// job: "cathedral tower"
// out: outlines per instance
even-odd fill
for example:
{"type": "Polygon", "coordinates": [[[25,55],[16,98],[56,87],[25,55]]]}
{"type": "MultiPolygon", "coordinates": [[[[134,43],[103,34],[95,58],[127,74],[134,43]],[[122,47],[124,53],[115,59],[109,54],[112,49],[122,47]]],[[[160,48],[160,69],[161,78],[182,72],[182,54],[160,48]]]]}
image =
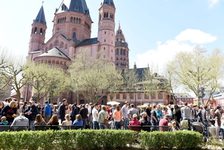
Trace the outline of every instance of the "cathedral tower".
{"type": "Polygon", "coordinates": [[[92,22],[87,5],[85,0],[65,0],[57,10],[56,10],[54,19],[53,36],[58,33],[61,34],[67,38],[67,39],[72,40],[75,42],[77,41],[81,41],[85,39],[89,39],[91,35],[91,28],[92,22]]]}
{"type": "Polygon", "coordinates": [[[110,61],[115,62],[115,23],[115,11],[116,9],[113,0],[104,0],[104,1],[99,10],[99,19],[98,36],[98,40],[100,43],[99,51],[100,55],[100,58],[110,61]]]}
{"type": "Polygon", "coordinates": [[[116,39],[115,46],[116,52],[115,59],[115,63],[117,68],[122,70],[129,69],[129,51],[128,44],[125,40],[125,38],[120,26],[119,24],[119,27],[116,33],[116,37],[115,41],[116,39]]]}
{"type": "Polygon", "coordinates": [[[36,17],[33,21],[31,33],[29,47],[29,54],[34,53],[37,51],[40,51],[43,47],[45,39],[45,35],[47,27],[46,24],[45,15],[43,6],[42,5],[36,17]]]}

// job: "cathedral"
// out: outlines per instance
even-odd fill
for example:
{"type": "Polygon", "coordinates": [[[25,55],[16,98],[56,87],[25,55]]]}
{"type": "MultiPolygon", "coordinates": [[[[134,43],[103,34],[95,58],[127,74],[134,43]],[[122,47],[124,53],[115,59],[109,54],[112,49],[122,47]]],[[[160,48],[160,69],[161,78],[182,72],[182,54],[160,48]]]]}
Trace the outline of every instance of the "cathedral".
{"type": "Polygon", "coordinates": [[[42,5],[36,17],[33,21],[29,45],[28,59],[36,62],[45,63],[52,65],[58,66],[64,69],[67,69],[69,65],[79,52],[84,51],[86,52],[90,59],[101,59],[112,62],[115,64],[118,69],[124,70],[129,68],[129,49],[123,33],[121,29],[120,25],[115,33],[115,16],[116,8],[113,0],[103,0],[99,8],[98,32],[98,36],[93,38],[91,36],[91,28],[93,21],[91,18],[91,15],[85,0],[63,0],[63,1],[55,12],[53,20],[53,27],[52,36],[45,42],[45,36],[47,28],[47,22],[45,18],[44,7],[42,5]]]}
{"type": "MultiPolygon", "coordinates": [[[[27,59],[35,62],[44,63],[60,67],[66,70],[80,52],[85,52],[89,59],[102,59],[114,63],[117,69],[123,70],[129,70],[129,49],[120,25],[115,33],[115,17],[116,8],[113,0],[103,0],[99,6],[98,33],[97,37],[91,38],[91,32],[93,20],[91,19],[91,15],[85,0],[63,0],[60,5],[56,10],[54,14],[52,36],[47,40],[45,40],[45,36],[47,28],[47,22],[46,20],[43,6],[42,5],[35,19],[33,20],[31,32],[27,59]]],[[[169,99],[169,94],[165,91],[154,91],[152,95],[147,95],[142,88],[142,90],[129,92],[127,91],[119,91],[113,99],[107,96],[107,100],[115,100],[121,102],[127,100],[136,104],[147,102],[160,102],[167,103],[169,99]]],[[[150,68],[137,68],[135,64],[134,70],[139,78],[143,78],[145,70],[150,68]]],[[[26,87],[24,97],[25,101],[31,97],[32,90],[30,87],[26,87]]],[[[162,77],[158,77],[159,80],[162,77]]]]}

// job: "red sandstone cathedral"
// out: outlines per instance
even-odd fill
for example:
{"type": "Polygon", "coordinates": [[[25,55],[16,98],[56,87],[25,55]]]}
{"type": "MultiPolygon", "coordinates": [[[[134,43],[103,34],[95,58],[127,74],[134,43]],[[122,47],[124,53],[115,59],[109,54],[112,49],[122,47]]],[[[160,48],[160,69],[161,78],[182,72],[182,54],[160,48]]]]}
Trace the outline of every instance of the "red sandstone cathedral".
{"type": "MultiPolygon", "coordinates": [[[[53,23],[53,30],[51,38],[45,41],[45,36],[47,27],[43,5],[40,9],[36,17],[33,21],[29,45],[28,60],[58,66],[64,69],[68,69],[68,67],[71,62],[79,52],[85,51],[89,57],[89,59],[102,59],[113,62],[118,69],[127,70],[129,69],[129,49],[120,25],[117,31],[115,33],[115,14],[116,8],[113,0],[104,0],[99,7],[98,33],[98,37],[92,38],[91,35],[91,28],[93,21],[90,16],[90,12],[85,0],[63,0],[61,4],[54,14],[53,23]]],[[[169,93],[166,91],[156,91],[150,95],[147,95],[142,88],[142,90],[132,92],[122,91],[117,93],[113,100],[122,101],[128,100],[128,101],[137,103],[156,102],[168,103],[169,99],[169,93]]],[[[144,71],[150,68],[137,68],[135,64],[134,69],[141,82],[144,75],[144,71]]],[[[28,99],[31,97],[32,89],[28,87],[26,87],[24,99],[28,99]]],[[[159,80],[162,77],[158,76],[159,80]]]]}
{"type": "Polygon", "coordinates": [[[79,52],[84,50],[91,59],[97,59],[101,58],[113,62],[118,68],[123,69],[129,69],[129,50],[128,45],[122,32],[120,25],[116,33],[115,32],[115,13],[116,9],[113,0],[104,0],[101,4],[99,8],[98,33],[98,37],[92,38],[91,35],[91,28],[93,21],[90,16],[91,16],[87,5],[85,0],[64,0],[61,4],[54,14],[53,23],[53,30],[51,38],[45,41],[45,37],[47,26],[43,5],[40,9],[36,17],[33,21],[31,33],[29,46],[28,59],[37,62],[45,63],[59,66],[65,69],[67,69],[72,60],[79,52]]]}

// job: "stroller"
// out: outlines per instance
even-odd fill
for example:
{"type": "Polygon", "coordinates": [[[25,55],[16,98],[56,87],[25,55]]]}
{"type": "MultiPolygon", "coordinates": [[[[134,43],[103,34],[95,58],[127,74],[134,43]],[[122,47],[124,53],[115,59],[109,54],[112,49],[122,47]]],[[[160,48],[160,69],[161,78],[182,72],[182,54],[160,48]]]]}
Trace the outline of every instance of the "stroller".
{"type": "Polygon", "coordinates": [[[203,140],[205,143],[208,139],[207,129],[202,122],[192,122],[191,125],[191,129],[194,131],[201,133],[203,136],[203,140]]]}
{"type": "Polygon", "coordinates": [[[198,122],[192,122],[191,125],[192,130],[195,131],[196,131],[204,135],[205,135],[205,128],[203,124],[204,123],[198,122]]]}

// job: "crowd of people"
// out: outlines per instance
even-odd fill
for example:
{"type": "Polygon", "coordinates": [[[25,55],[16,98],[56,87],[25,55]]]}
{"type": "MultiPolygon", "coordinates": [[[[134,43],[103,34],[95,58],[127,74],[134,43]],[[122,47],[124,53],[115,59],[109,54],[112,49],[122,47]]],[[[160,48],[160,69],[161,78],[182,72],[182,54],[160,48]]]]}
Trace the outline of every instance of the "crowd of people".
{"type": "Polygon", "coordinates": [[[168,105],[154,104],[150,104],[146,107],[138,108],[134,104],[130,104],[126,101],[121,105],[111,105],[113,106],[88,103],[89,104],[68,104],[67,100],[63,99],[61,103],[57,106],[54,105],[48,102],[47,100],[43,106],[32,100],[28,102],[22,102],[18,103],[15,99],[10,98],[0,102],[0,125],[5,125],[19,127],[27,127],[31,130],[35,129],[36,126],[52,126],[52,129],[56,129],[73,126],[81,128],[102,129],[127,129],[131,126],[150,126],[150,130],[158,130],[162,131],[173,130],[171,131],[182,129],[192,129],[192,123],[196,122],[200,123],[207,132],[208,127],[216,127],[217,130],[220,131],[222,124],[222,113],[223,111],[221,105],[214,108],[210,106],[199,106],[185,103],[183,106],[170,104],[168,105]]]}

